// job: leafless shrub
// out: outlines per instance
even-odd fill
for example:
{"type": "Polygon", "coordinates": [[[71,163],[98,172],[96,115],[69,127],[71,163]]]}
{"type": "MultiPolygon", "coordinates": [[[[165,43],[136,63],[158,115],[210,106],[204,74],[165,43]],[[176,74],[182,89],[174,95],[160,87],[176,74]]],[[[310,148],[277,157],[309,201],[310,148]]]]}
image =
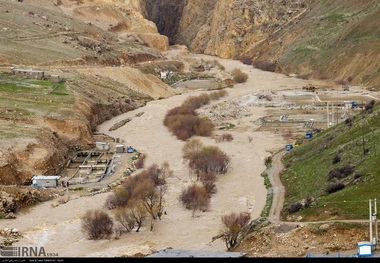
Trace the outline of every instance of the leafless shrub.
{"type": "Polygon", "coordinates": [[[183,191],[180,197],[180,199],[182,203],[185,207],[186,209],[190,209],[193,211],[193,215],[194,217],[196,210],[202,211],[206,211],[208,208],[210,204],[210,200],[209,195],[206,190],[204,186],[200,186],[196,184],[192,184],[194,185],[190,186],[184,190],[183,191]]]}
{"type": "Polygon", "coordinates": [[[133,163],[135,168],[138,169],[144,168],[145,163],[146,155],[141,153],[142,154],[139,154],[138,158],[136,160],[135,159],[133,163]]]}
{"type": "Polygon", "coordinates": [[[253,66],[254,66],[259,69],[266,71],[273,72],[275,72],[277,66],[275,62],[274,64],[273,62],[258,60],[260,61],[257,61],[253,62],[253,66]]]}
{"type": "Polygon", "coordinates": [[[164,185],[166,183],[166,179],[171,176],[173,172],[170,170],[168,162],[164,162],[160,167],[156,164],[152,164],[149,168],[142,172],[142,173],[146,173],[146,176],[143,177],[148,178],[146,177],[150,178],[153,181],[156,186],[160,185],[164,185]]]}
{"type": "Polygon", "coordinates": [[[342,79],[340,80],[336,80],[335,83],[339,85],[347,85],[347,81],[342,79]]]}
{"type": "Polygon", "coordinates": [[[232,76],[234,81],[237,83],[243,83],[247,81],[248,77],[248,75],[240,70],[236,68],[232,70],[231,73],[232,76]]]}
{"type": "Polygon", "coordinates": [[[200,176],[200,180],[202,183],[202,184],[206,190],[209,195],[210,198],[211,196],[211,195],[216,193],[216,184],[215,186],[216,179],[217,179],[215,174],[211,173],[207,173],[205,174],[201,174],[200,176]]]}
{"type": "Polygon", "coordinates": [[[230,250],[236,246],[240,241],[242,237],[242,234],[246,229],[250,221],[251,217],[250,213],[248,212],[242,212],[238,214],[237,213],[233,213],[226,215],[222,216],[222,221],[223,225],[222,236],[228,250],[230,250]]]}
{"type": "Polygon", "coordinates": [[[253,65],[253,63],[252,59],[248,58],[241,58],[240,60],[243,64],[248,65],[253,65]]]}
{"type": "Polygon", "coordinates": [[[113,220],[107,213],[102,210],[98,209],[94,209],[96,210],[88,210],[82,218],[82,222],[81,227],[82,227],[82,231],[86,233],[89,239],[97,240],[100,239],[108,238],[113,232],[113,220]]]}
{"type": "Polygon", "coordinates": [[[186,159],[190,160],[191,159],[198,155],[203,146],[203,144],[199,139],[195,138],[190,140],[185,143],[182,149],[183,154],[183,158],[186,159]]]}
{"type": "Polygon", "coordinates": [[[222,134],[221,138],[222,136],[222,141],[232,141],[233,139],[233,138],[232,134],[228,133],[224,133],[226,134],[222,134]]]}
{"type": "Polygon", "coordinates": [[[249,136],[248,135],[248,139],[249,143],[251,143],[253,139],[253,137],[249,136]]]}
{"type": "Polygon", "coordinates": [[[214,125],[211,120],[207,117],[200,117],[202,118],[198,118],[198,120],[196,124],[194,126],[195,135],[200,136],[207,137],[211,135],[214,129],[214,125]]]}
{"type": "Polygon", "coordinates": [[[105,203],[105,207],[108,209],[114,209],[116,208],[125,206],[128,202],[130,198],[130,193],[123,187],[118,187],[114,189],[113,193],[108,196],[105,203]]]}
{"type": "Polygon", "coordinates": [[[147,211],[143,204],[138,200],[133,199],[128,206],[128,207],[121,208],[115,212],[115,219],[129,232],[133,230],[136,226],[136,232],[139,232],[140,228],[142,227],[145,220],[147,216],[147,211]]]}

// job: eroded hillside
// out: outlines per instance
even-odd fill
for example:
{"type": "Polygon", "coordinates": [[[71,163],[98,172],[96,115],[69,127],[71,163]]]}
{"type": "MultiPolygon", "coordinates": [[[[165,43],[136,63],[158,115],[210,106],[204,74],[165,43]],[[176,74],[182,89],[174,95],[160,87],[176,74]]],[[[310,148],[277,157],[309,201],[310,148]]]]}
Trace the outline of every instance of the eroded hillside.
{"type": "Polygon", "coordinates": [[[276,64],[276,71],[288,74],[295,74],[303,78],[313,78],[328,79],[347,84],[363,85],[375,89],[380,89],[380,56],[380,37],[379,20],[380,6],[378,1],[374,0],[361,1],[357,0],[349,1],[286,1],[282,0],[268,1],[250,1],[244,0],[210,1],[190,0],[181,2],[176,8],[171,8],[174,2],[168,0],[159,2],[147,0],[149,18],[157,24],[160,32],[169,36],[171,42],[187,45],[193,52],[214,55],[225,58],[238,58],[247,63],[252,63],[258,61],[264,61],[276,64]]]}
{"type": "Polygon", "coordinates": [[[140,13],[135,11],[139,6],[122,7],[105,2],[93,1],[88,5],[79,5],[72,1],[28,1],[9,1],[0,2],[1,13],[0,18],[1,37],[0,42],[0,58],[3,88],[1,90],[0,123],[0,138],[2,142],[0,150],[0,183],[5,185],[14,184],[30,184],[31,177],[36,174],[58,174],[70,157],[71,151],[75,149],[88,149],[94,143],[92,134],[97,125],[114,116],[139,107],[149,101],[174,95],[176,91],[158,79],[155,72],[143,73],[133,67],[136,63],[164,59],[159,50],[166,50],[168,46],[167,37],[158,34],[154,24],[144,19],[140,13]],[[43,70],[47,80],[17,79],[10,77],[11,67],[29,70],[43,70]],[[49,81],[49,75],[57,75],[64,81],[58,84],[49,81]]]}

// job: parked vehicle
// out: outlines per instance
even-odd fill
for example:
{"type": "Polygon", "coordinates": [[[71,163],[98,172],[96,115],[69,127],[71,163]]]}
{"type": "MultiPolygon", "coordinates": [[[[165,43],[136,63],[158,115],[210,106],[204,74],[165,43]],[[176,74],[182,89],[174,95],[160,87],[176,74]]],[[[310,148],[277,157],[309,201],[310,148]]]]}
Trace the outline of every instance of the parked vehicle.
{"type": "Polygon", "coordinates": [[[305,138],[310,139],[308,138],[312,138],[313,133],[311,132],[306,132],[305,137],[305,138]]]}
{"type": "Polygon", "coordinates": [[[302,89],[309,91],[315,92],[317,90],[317,86],[314,85],[309,83],[308,85],[302,87],[302,89]]]}
{"type": "Polygon", "coordinates": [[[287,151],[291,151],[289,150],[293,149],[293,145],[289,144],[285,146],[285,150],[287,151]]]}
{"type": "Polygon", "coordinates": [[[127,153],[133,153],[134,151],[134,150],[132,146],[128,146],[127,149],[127,153]]]}
{"type": "Polygon", "coordinates": [[[359,107],[360,106],[359,103],[358,103],[354,101],[351,102],[352,107],[359,107]]]}

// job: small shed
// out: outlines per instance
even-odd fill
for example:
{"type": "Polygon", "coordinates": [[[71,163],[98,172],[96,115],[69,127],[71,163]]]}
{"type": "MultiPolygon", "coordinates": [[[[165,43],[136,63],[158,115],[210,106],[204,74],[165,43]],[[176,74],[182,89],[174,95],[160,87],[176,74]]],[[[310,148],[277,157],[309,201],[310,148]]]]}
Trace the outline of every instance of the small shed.
{"type": "Polygon", "coordinates": [[[367,241],[361,241],[363,242],[358,242],[358,256],[361,257],[368,257],[372,255],[372,246],[371,242],[367,241]]]}
{"type": "Polygon", "coordinates": [[[57,187],[58,185],[58,180],[59,180],[61,176],[49,176],[41,175],[37,175],[32,177],[32,186],[37,187],[57,187]]]}
{"type": "Polygon", "coordinates": [[[62,78],[58,75],[51,75],[50,77],[50,81],[56,83],[58,83],[62,81],[62,78]]]}
{"type": "Polygon", "coordinates": [[[122,144],[117,145],[115,146],[116,152],[117,153],[123,153],[124,151],[124,145],[122,144]]]}
{"type": "Polygon", "coordinates": [[[169,75],[169,71],[161,71],[160,74],[161,79],[168,79],[169,75]]]}
{"type": "Polygon", "coordinates": [[[105,142],[96,142],[96,149],[102,151],[102,150],[106,151],[110,150],[110,144],[105,142]]]}

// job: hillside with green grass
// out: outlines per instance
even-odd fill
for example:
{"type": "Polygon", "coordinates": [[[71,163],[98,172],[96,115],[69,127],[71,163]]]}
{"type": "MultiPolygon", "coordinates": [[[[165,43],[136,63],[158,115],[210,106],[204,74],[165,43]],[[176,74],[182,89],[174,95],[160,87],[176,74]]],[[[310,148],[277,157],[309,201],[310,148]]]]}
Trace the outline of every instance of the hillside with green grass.
{"type": "Polygon", "coordinates": [[[369,219],[369,199],[380,199],[380,104],[372,101],[365,106],[363,111],[328,129],[315,133],[311,139],[299,138],[295,144],[299,145],[283,156],[285,168],[281,175],[281,179],[286,189],[286,193],[283,214],[289,218],[302,217],[302,221],[339,219],[369,219]]]}
{"type": "Polygon", "coordinates": [[[293,73],[303,78],[331,79],[337,82],[349,85],[363,85],[375,90],[380,90],[380,68],[379,64],[380,58],[380,15],[380,2],[372,0],[360,1],[361,0],[339,1],[324,0],[322,1],[313,1],[310,8],[291,20],[272,34],[269,38],[248,50],[242,57],[249,57],[254,60],[275,61],[277,65],[277,70],[286,74],[293,73]]]}

